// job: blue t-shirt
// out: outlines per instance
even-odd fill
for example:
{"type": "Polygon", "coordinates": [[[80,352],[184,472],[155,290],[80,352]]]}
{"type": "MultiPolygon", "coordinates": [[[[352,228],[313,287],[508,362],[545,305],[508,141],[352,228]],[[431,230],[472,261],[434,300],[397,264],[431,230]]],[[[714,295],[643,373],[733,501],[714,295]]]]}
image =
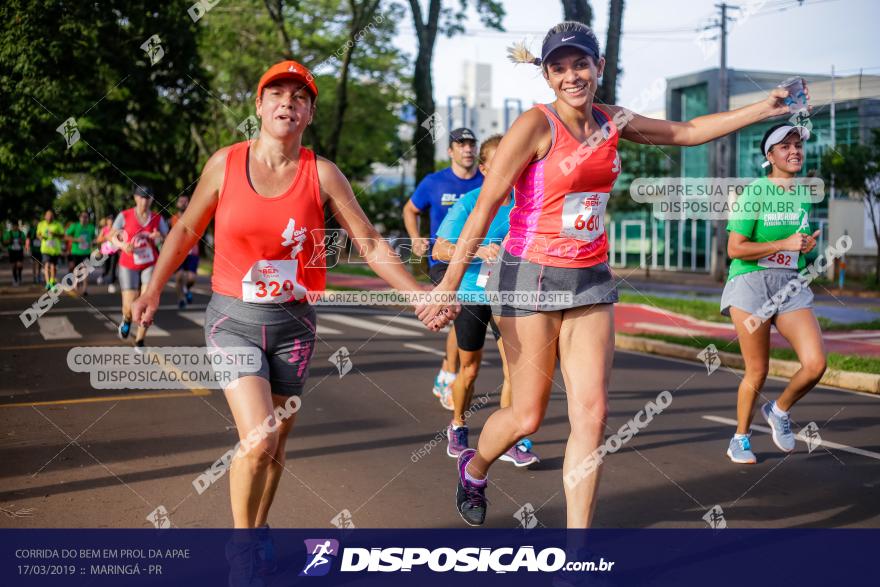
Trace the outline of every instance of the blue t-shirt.
{"type": "Polygon", "coordinates": [[[430,234],[428,255],[430,267],[439,262],[431,258],[431,248],[436,238],[437,230],[451,208],[462,196],[472,190],[480,188],[483,182],[483,174],[478,170],[472,179],[462,179],[455,175],[450,167],[426,176],[418,185],[411,199],[413,205],[421,211],[429,207],[430,223],[430,234]]]}
{"type": "MultiPolygon", "coordinates": [[[[436,236],[444,238],[451,243],[456,244],[467,219],[475,207],[481,189],[477,188],[463,195],[448,213],[437,231],[436,236]]],[[[459,288],[458,295],[459,300],[465,303],[488,304],[489,300],[485,293],[485,285],[478,285],[478,279],[483,263],[482,259],[474,257],[465,273],[459,288]]],[[[509,231],[509,216],[513,206],[512,192],[510,202],[500,207],[489,227],[481,246],[485,246],[492,243],[500,244],[509,231]]]]}

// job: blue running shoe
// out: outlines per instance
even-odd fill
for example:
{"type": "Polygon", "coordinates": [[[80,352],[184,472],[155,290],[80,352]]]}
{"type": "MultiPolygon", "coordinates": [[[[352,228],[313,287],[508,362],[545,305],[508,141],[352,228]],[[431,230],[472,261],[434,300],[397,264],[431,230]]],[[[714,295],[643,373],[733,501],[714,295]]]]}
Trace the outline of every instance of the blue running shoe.
{"type": "Polygon", "coordinates": [[[772,404],[769,402],[763,405],[761,410],[762,414],[770,427],[772,432],[772,440],[777,447],[784,452],[789,453],[793,451],[796,443],[796,439],[791,429],[791,421],[789,415],[781,417],[776,415],[772,409],[772,404]]]}
{"type": "Polygon", "coordinates": [[[519,468],[526,467],[536,463],[540,460],[536,454],[531,450],[532,444],[529,439],[523,439],[498,458],[500,460],[510,462],[519,468]]]}
{"type": "Polygon", "coordinates": [[[742,464],[756,464],[756,458],[751,449],[749,436],[739,438],[735,437],[731,439],[727,452],[727,456],[735,463],[742,464]]]}
{"type": "Polygon", "coordinates": [[[440,381],[439,374],[435,379],[433,386],[432,393],[439,399],[442,395],[442,391],[445,385],[440,381]]]}
{"type": "Polygon", "coordinates": [[[131,326],[131,320],[124,320],[119,324],[118,331],[118,335],[120,339],[124,339],[128,338],[130,332],[131,326]]]}
{"type": "Polygon", "coordinates": [[[187,304],[192,304],[193,300],[193,295],[191,291],[188,290],[185,292],[185,296],[187,304]]]}

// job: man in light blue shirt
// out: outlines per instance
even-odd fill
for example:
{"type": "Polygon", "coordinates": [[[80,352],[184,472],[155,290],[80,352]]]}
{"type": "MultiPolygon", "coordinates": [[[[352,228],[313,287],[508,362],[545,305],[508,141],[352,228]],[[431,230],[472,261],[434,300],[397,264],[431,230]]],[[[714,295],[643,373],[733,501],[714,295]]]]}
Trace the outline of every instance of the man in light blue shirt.
{"type": "MultiPolygon", "coordinates": [[[[453,418],[447,429],[447,454],[455,459],[468,445],[468,429],[465,423],[465,414],[470,408],[474,391],[474,384],[478,376],[487,329],[491,325],[502,358],[504,377],[500,406],[507,407],[511,404],[509,377],[500,332],[492,315],[485,287],[493,266],[500,257],[500,245],[509,231],[509,216],[514,204],[512,192],[494,217],[480,246],[465,273],[457,293],[462,309],[454,324],[456,334],[460,367],[458,375],[452,384],[453,418]]],[[[467,193],[451,208],[438,228],[432,253],[435,260],[448,262],[453,256],[458,239],[469,216],[474,209],[480,192],[479,188],[467,193]]],[[[531,451],[531,441],[525,439],[506,452],[500,459],[512,462],[518,467],[525,467],[538,461],[538,457],[531,451]]],[[[501,139],[499,134],[485,140],[480,149],[480,170],[487,175],[491,160],[501,139]]]]}

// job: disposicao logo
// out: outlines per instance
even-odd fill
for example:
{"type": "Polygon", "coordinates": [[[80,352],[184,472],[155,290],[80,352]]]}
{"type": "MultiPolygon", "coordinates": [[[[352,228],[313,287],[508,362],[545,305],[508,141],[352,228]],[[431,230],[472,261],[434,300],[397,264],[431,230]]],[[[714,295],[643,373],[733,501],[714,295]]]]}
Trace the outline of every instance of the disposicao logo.
{"type": "Polygon", "coordinates": [[[307,556],[307,560],[305,565],[299,576],[307,576],[311,577],[325,575],[331,570],[332,562],[339,553],[339,542],[334,539],[304,539],[307,556]]]}

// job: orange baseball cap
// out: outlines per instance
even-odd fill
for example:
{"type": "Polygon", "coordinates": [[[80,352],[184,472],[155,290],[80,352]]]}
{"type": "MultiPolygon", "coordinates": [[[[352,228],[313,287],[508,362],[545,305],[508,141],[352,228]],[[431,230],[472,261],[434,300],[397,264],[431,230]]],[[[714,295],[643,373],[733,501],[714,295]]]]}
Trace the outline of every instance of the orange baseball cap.
{"type": "Polygon", "coordinates": [[[318,91],[312,73],[305,67],[297,62],[292,60],[287,60],[275,64],[268,69],[260,79],[257,90],[257,96],[262,95],[263,88],[270,83],[280,79],[293,79],[302,81],[311,92],[314,98],[317,99],[318,91]]]}

